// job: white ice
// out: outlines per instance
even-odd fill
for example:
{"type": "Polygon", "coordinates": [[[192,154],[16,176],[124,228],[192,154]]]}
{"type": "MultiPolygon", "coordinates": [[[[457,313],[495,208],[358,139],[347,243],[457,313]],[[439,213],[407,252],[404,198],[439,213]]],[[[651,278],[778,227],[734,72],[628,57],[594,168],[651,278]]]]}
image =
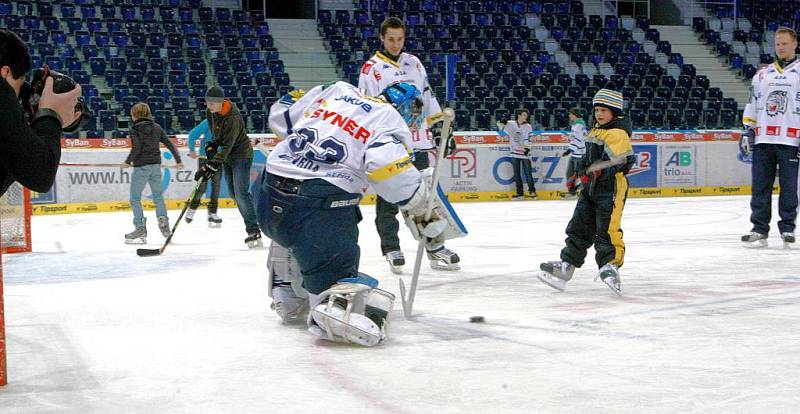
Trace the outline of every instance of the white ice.
{"type": "MultiPolygon", "coordinates": [[[[748,197],[629,199],[623,218],[627,254],[622,273],[624,296],[617,297],[595,278],[594,250],[562,294],[542,284],[534,277],[540,261],[557,260],[574,201],[529,201],[455,204],[471,234],[448,245],[462,257],[463,269],[457,272],[432,271],[425,260],[413,320],[405,320],[397,300],[388,344],[375,348],[360,348],[317,341],[300,326],[283,326],[269,307],[265,269],[266,250],[248,251],[243,242],[246,233],[235,209],[222,210],[223,228],[209,229],[201,210],[192,224],[181,224],[172,243],[161,257],[136,257],[135,246],[123,245],[123,234],[132,229],[130,212],[37,217],[33,219],[34,253],[3,257],[9,385],[0,390],[0,413],[294,413],[324,411],[348,413],[787,413],[800,412],[800,258],[797,250],[784,250],[774,226],[768,249],[743,249],[738,237],[750,230],[748,197]],[[486,323],[469,323],[473,315],[484,315],[486,323]]],[[[361,270],[380,279],[384,288],[397,293],[399,284],[380,255],[374,223],[374,208],[366,205],[361,226],[361,270]]],[[[403,227],[400,238],[408,261],[405,277],[408,284],[417,245],[403,227]]],[[[163,240],[151,222],[149,247],[158,247],[163,240]]]]}

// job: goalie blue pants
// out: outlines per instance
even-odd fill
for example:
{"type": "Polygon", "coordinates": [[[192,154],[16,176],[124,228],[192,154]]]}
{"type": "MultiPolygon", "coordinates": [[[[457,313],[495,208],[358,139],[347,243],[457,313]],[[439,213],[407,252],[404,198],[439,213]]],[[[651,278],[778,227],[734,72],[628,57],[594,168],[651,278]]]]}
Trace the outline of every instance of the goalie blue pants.
{"type": "Polygon", "coordinates": [[[300,266],[303,277],[303,286],[309,293],[319,294],[329,288],[339,279],[358,276],[360,249],[358,245],[358,224],[362,218],[358,205],[362,195],[349,193],[321,179],[297,180],[262,172],[256,191],[256,208],[259,224],[266,235],[275,242],[291,251],[300,266]]]}

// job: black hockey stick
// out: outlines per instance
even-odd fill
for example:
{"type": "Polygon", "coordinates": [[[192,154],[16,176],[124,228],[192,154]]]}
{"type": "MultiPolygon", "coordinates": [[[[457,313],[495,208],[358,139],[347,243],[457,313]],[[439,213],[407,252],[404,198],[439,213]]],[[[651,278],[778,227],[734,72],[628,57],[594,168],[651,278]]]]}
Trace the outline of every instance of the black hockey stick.
{"type": "Polygon", "coordinates": [[[205,177],[199,181],[188,199],[177,220],[174,224],[171,230],[171,234],[167,238],[162,247],[155,249],[150,249],[140,248],[136,250],[137,255],[141,257],[156,256],[162,254],[174,235],[176,230],[189,206],[202,184],[206,182],[205,177]]]}

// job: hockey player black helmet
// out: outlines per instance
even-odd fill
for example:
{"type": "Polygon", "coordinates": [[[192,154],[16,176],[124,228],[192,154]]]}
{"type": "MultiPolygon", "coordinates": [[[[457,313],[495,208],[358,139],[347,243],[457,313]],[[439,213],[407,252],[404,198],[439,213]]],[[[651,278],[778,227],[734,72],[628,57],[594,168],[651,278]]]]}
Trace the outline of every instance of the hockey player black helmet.
{"type": "Polygon", "coordinates": [[[420,127],[424,119],[423,110],[423,104],[419,90],[414,85],[404,82],[398,82],[390,85],[383,90],[381,94],[385,100],[398,110],[408,126],[412,129],[416,129],[420,127]]]}

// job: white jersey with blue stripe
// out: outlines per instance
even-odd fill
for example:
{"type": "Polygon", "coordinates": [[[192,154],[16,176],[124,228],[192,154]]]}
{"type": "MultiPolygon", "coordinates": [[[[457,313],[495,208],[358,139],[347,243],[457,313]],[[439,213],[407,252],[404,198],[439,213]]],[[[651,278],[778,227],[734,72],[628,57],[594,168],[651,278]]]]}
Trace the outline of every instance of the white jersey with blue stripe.
{"type": "Polygon", "coordinates": [[[267,161],[266,170],[275,175],[302,180],[319,178],[327,181],[348,192],[363,194],[370,185],[381,197],[390,202],[402,204],[413,196],[420,184],[421,176],[414,167],[409,156],[411,133],[401,116],[392,106],[379,99],[367,96],[357,88],[345,82],[337,82],[332,84],[318,86],[303,94],[286,95],[271,107],[269,118],[270,127],[282,140],[271,153],[267,161]]]}

